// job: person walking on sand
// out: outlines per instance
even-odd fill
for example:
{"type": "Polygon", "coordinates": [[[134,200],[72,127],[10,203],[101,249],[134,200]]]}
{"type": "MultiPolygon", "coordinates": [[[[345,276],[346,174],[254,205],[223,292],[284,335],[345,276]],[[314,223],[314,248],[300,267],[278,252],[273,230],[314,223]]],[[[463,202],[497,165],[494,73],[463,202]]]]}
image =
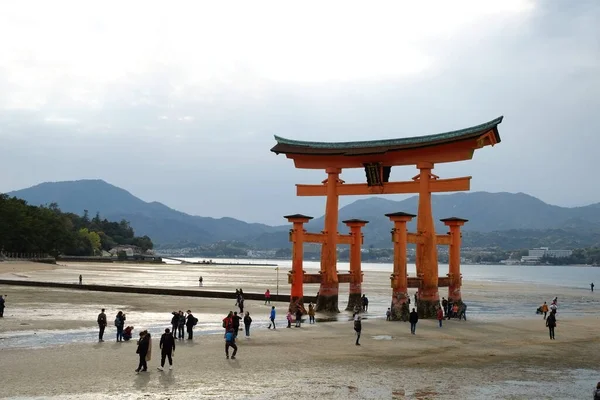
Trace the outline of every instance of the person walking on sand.
{"type": "Polygon", "coordinates": [[[591,292],[595,291],[594,290],[594,286],[595,286],[593,282],[590,284],[591,292]]]}
{"type": "Polygon", "coordinates": [[[137,348],[136,352],[139,356],[139,363],[138,367],[135,371],[137,374],[141,371],[147,371],[147,362],[146,358],[148,354],[150,345],[150,337],[146,334],[146,330],[139,333],[140,338],[137,343],[137,348]]]}
{"type": "Polygon", "coordinates": [[[439,327],[442,328],[442,322],[444,318],[444,314],[442,308],[440,307],[438,307],[437,312],[437,318],[439,323],[439,327]]]}
{"type": "Polygon", "coordinates": [[[415,308],[413,308],[411,314],[410,312],[409,318],[411,333],[412,334],[414,335],[416,330],[416,325],[418,321],[418,313],[417,313],[415,308]]]}
{"type": "Polygon", "coordinates": [[[249,338],[250,336],[250,327],[252,322],[252,318],[250,316],[249,312],[246,312],[246,313],[243,320],[245,329],[245,334],[246,338],[249,338]]]}
{"type": "Polygon", "coordinates": [[[235,338],[234,333],[230,331],[225,334],[225,347],[226,359],[229,359],[229,350],[230,346],[233,350],[231,357],[231,359],[235,359],[236,357],[237,352],[238,348],[236,344],[235,343],[235,338]]]}
{"type": "Polygon", "coordinates": [[[542,306],[541,307],[541,311],[543,314],[543,319],[545,320],[547,316],[547,314],[549,310],[547,303],[548,302],[544,302],[542,306]]]}
{"type": "Polygon", "coordinates": [[[265,304],[270,304],[270,300],[271,294],[270,296],[270,291],[271,290],[267,289],[264,296],[265,296],[265,303],[263,304],[267,305],[265,304]]]}
{"type": "Polygon", "coordinates": [[[313,305],[311,304],[313,303],[309,303],[308,313],[309,317],[309,324],[314,324],[315,322],[315,310],[313,305]]]}
{"type": "Polygon", "coordinates": [[[360,340],[361,333],[362,329],[362,325],[360,316],[359,316],[355,319],[354,324],[354,329],[356,333],[356,340],[355,345],[360,346],[359,340],[360,340]]]}
{"type": "Polygon", "coordinates": [[[174,356],[175,349],[176,345],[175,344],[175,340],[169,329],[170,328],[166,328],[164,333],[161,337],[159,346],[161,350],[161,365],[157,369],[163,372],[166,358],[168,358],[169,364],[169,369],[172,370],[173,366],[172,356],[174,356]]]}
{"type": "Polygon", "coordinates": [[[5,299],[3,295],[0,295],[0,318],[4,318],[3,317],[5,306],[5,299]]]}
{"type": "Polygon", "coordinates": [[[391,321],[391,308],[388,308],[386,312],[386,321],[391,321]]]}
{"type": "Polygon", "coordinates": [[[126,315],[121,311],[119,311],[116,316],[114,323],[117,330],[116,337],[116,341],[118,342],[122,342],[123,340],[123,332],[126,319],[126,315]]]}
{"type": "Polygon", "coordinates": [[[292,316],[291,310],[288,310],[288,312],[286,316],[287,324],[287,328],[291,328],[292,316]]]}
{"type": "Polygon", "coordinates": [[[80,273],[79,278],[79,285],[82,285],[82,276],[80,273]]]}
{"type": "Polygon", "coordinates": [[[272,306],[272,308],[270,314],[270,323],[268,329],[272,328],[271,327],[271,323],[273,326],[274,331],[276,329],[275,324],[276,313],[275,306],[272,306]]]}
{"type": "Polygon", "coordinates": [[[202,287],[203,285],[203,278],[201,275],[199,278],[199,287],[202,287]]]}
{"type": "Polygon", "coordinates": [[[554,340],[555,339],[555,335],[554,331],[556,326],[556,321],[555,312],[551,312],[549,316],[547,317],[546,321],[546,325],[549,329],[550,340],[554,340]]]}
{"type": "Polygon", "coordinates": [[[98,325],[99,329],[99,336],[98,340],[99,342],[103,342],[103,336],[105,329],[107,325],[107,318],[105,313],[105,309],[101,309],[101,313],[98,315],[97,320],[98,325]]]}

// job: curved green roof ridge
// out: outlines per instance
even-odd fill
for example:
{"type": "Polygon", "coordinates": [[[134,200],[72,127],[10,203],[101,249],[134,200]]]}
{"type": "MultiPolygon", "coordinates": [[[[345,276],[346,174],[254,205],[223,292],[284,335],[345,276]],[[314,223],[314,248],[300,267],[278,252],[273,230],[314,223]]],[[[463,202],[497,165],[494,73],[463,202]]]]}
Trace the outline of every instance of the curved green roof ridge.
{"type": "Polygon", "coordinates": [[[503,119],[503,115],[493,120],[476,126],[454,131],[423,136],[403,138],[379,140],[367,141],[343,142],[316,142],[293,140],[274,135],[276,141],[279,144],[325,149],[337,149],[360,148],[423,144],[434,141],[445,140],[449,140],[495,128],[503,119]]]}

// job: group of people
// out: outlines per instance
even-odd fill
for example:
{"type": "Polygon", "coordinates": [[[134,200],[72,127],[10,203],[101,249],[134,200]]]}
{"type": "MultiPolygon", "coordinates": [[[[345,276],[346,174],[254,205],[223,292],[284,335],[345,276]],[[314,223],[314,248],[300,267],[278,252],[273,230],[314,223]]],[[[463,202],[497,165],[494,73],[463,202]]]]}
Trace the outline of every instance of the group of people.
{"type": "Polygon", "coordinates": [[[187,310],[185,315],[183,311],[179,310],[179,311],[172,311],[171,325],[172,329],[170,332],[175,339],[184,340],[184,329],[186,330],[188,335],[187,339],[192,341],[193,337],[193,328],[198,324],[198,319],[192,314],[191,310],[187,310]]]}
{"type": "Polygon", "coordinates": [[[467,306],[463,301],[456,302],[451,298],[446,300],[443,296],[442,301],[442,307],[444,311],[445,317],[447,319],[456,318],[460,320],[464,319],[464,320],[468,319],[466,317],[467,306]]]}
{"type": "MultiPolygon", "coordinates": [[[[287,328],[291,328],[292,322],[295,322],[295,327],[300,328],[302,323],[302,319],[304,312],[302,306],[298,303],[295,308],[296,308],[294,315],[290,306],[286,317],[287,323],[287,328]]],[[[309,303],[308,309],[307,313],[309,317],[309,324],[315,324],[315,308],[312,303],[309,303]]],[[[274,318],[273,314],[272,323],[273,327],[275,327],[274,318]]],[[[274,312],[274,307],[272,307],[272,312],[274,312]]]]}
{"type": "MultiPolygon", "coordinates": [[[[114,324],[116,328],[116,341],[120,342],[131,340],[134,327],[132,326],[125,326],[126,314],[119,310],[115,317],[114,324]]],[[[101,309],[101,311],[97,318],[97,323],[99,328],[98,339],[99,343],[104,341],[103,337],[105,330],[108,324],[108,320],[105,313],[105,309],[101,309]]]]}
{"type": "Polygon", "coordinates": [[[558,301],[557,297],[554,297],[549,307],[545,301],[541,306],[536,309],[536,314],[542,314],[545,321],[546,326],[549,330],[549,335],[551,340],[555,340],[555,335],[554,331],[557,324],[556,316],[558,308],[558,301]],[[548,311],[550,313],[548,316],[548,311]]]}
{"type": "Polygon", "coordinates": [[[240,311],[238,312],[241,314],[245,313],[244,312],[244,294],[242,288],[238,289],[236,289],[236,301],[235,306],[238,306],[240,311]]]}

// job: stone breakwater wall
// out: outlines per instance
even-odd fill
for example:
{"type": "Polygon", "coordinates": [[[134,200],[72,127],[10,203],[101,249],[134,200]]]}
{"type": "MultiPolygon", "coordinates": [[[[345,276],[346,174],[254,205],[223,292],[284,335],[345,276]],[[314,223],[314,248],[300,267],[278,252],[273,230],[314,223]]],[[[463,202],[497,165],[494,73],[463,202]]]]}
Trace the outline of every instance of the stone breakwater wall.
{"type": "MultiPolygon", "coordinates": [[[[166,288],[148,287],[120,286],[85,284],[80,285],[75,283],[45,282],[39,281],[0,279],[0,285],[58,288],[65,289],[91,291],[144,294],[155,295],[180,296],[212,298],[227,298],[236,299],[235,292],[212,291],[193,289],[182,289],[166,288]]],[[[255,300],[264,301],[264,294],[260,293],[248,293],[244,292],[244,300],[255,300]]],[[[271,294],[271,301],[286,302],[290,302],[290,295],[281,295],[271,294]]],[[[316,297],[312,296],[304,296],[304,302],[316,302],[316,297]]]]}

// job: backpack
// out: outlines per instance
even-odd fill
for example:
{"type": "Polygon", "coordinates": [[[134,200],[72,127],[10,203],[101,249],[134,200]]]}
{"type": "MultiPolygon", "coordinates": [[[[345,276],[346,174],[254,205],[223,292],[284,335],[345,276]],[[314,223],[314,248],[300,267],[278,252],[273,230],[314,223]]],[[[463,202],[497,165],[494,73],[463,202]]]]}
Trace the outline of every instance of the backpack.
{"type": "Polygon", "coordinates": [[[600,389],[596,389],[594,393],[594,400],[600,400],[600,389]]]}
{"type": "Polygon", "coordinates": [[[114,324],[117,328],[119,325],[119,319],[117,318],[115,318],[114,324]]]}
{"type": "Polygon", "coordinates": [[[198,318],[194,317],[193,324],[194,327],[198,322],[198,318]]]}

